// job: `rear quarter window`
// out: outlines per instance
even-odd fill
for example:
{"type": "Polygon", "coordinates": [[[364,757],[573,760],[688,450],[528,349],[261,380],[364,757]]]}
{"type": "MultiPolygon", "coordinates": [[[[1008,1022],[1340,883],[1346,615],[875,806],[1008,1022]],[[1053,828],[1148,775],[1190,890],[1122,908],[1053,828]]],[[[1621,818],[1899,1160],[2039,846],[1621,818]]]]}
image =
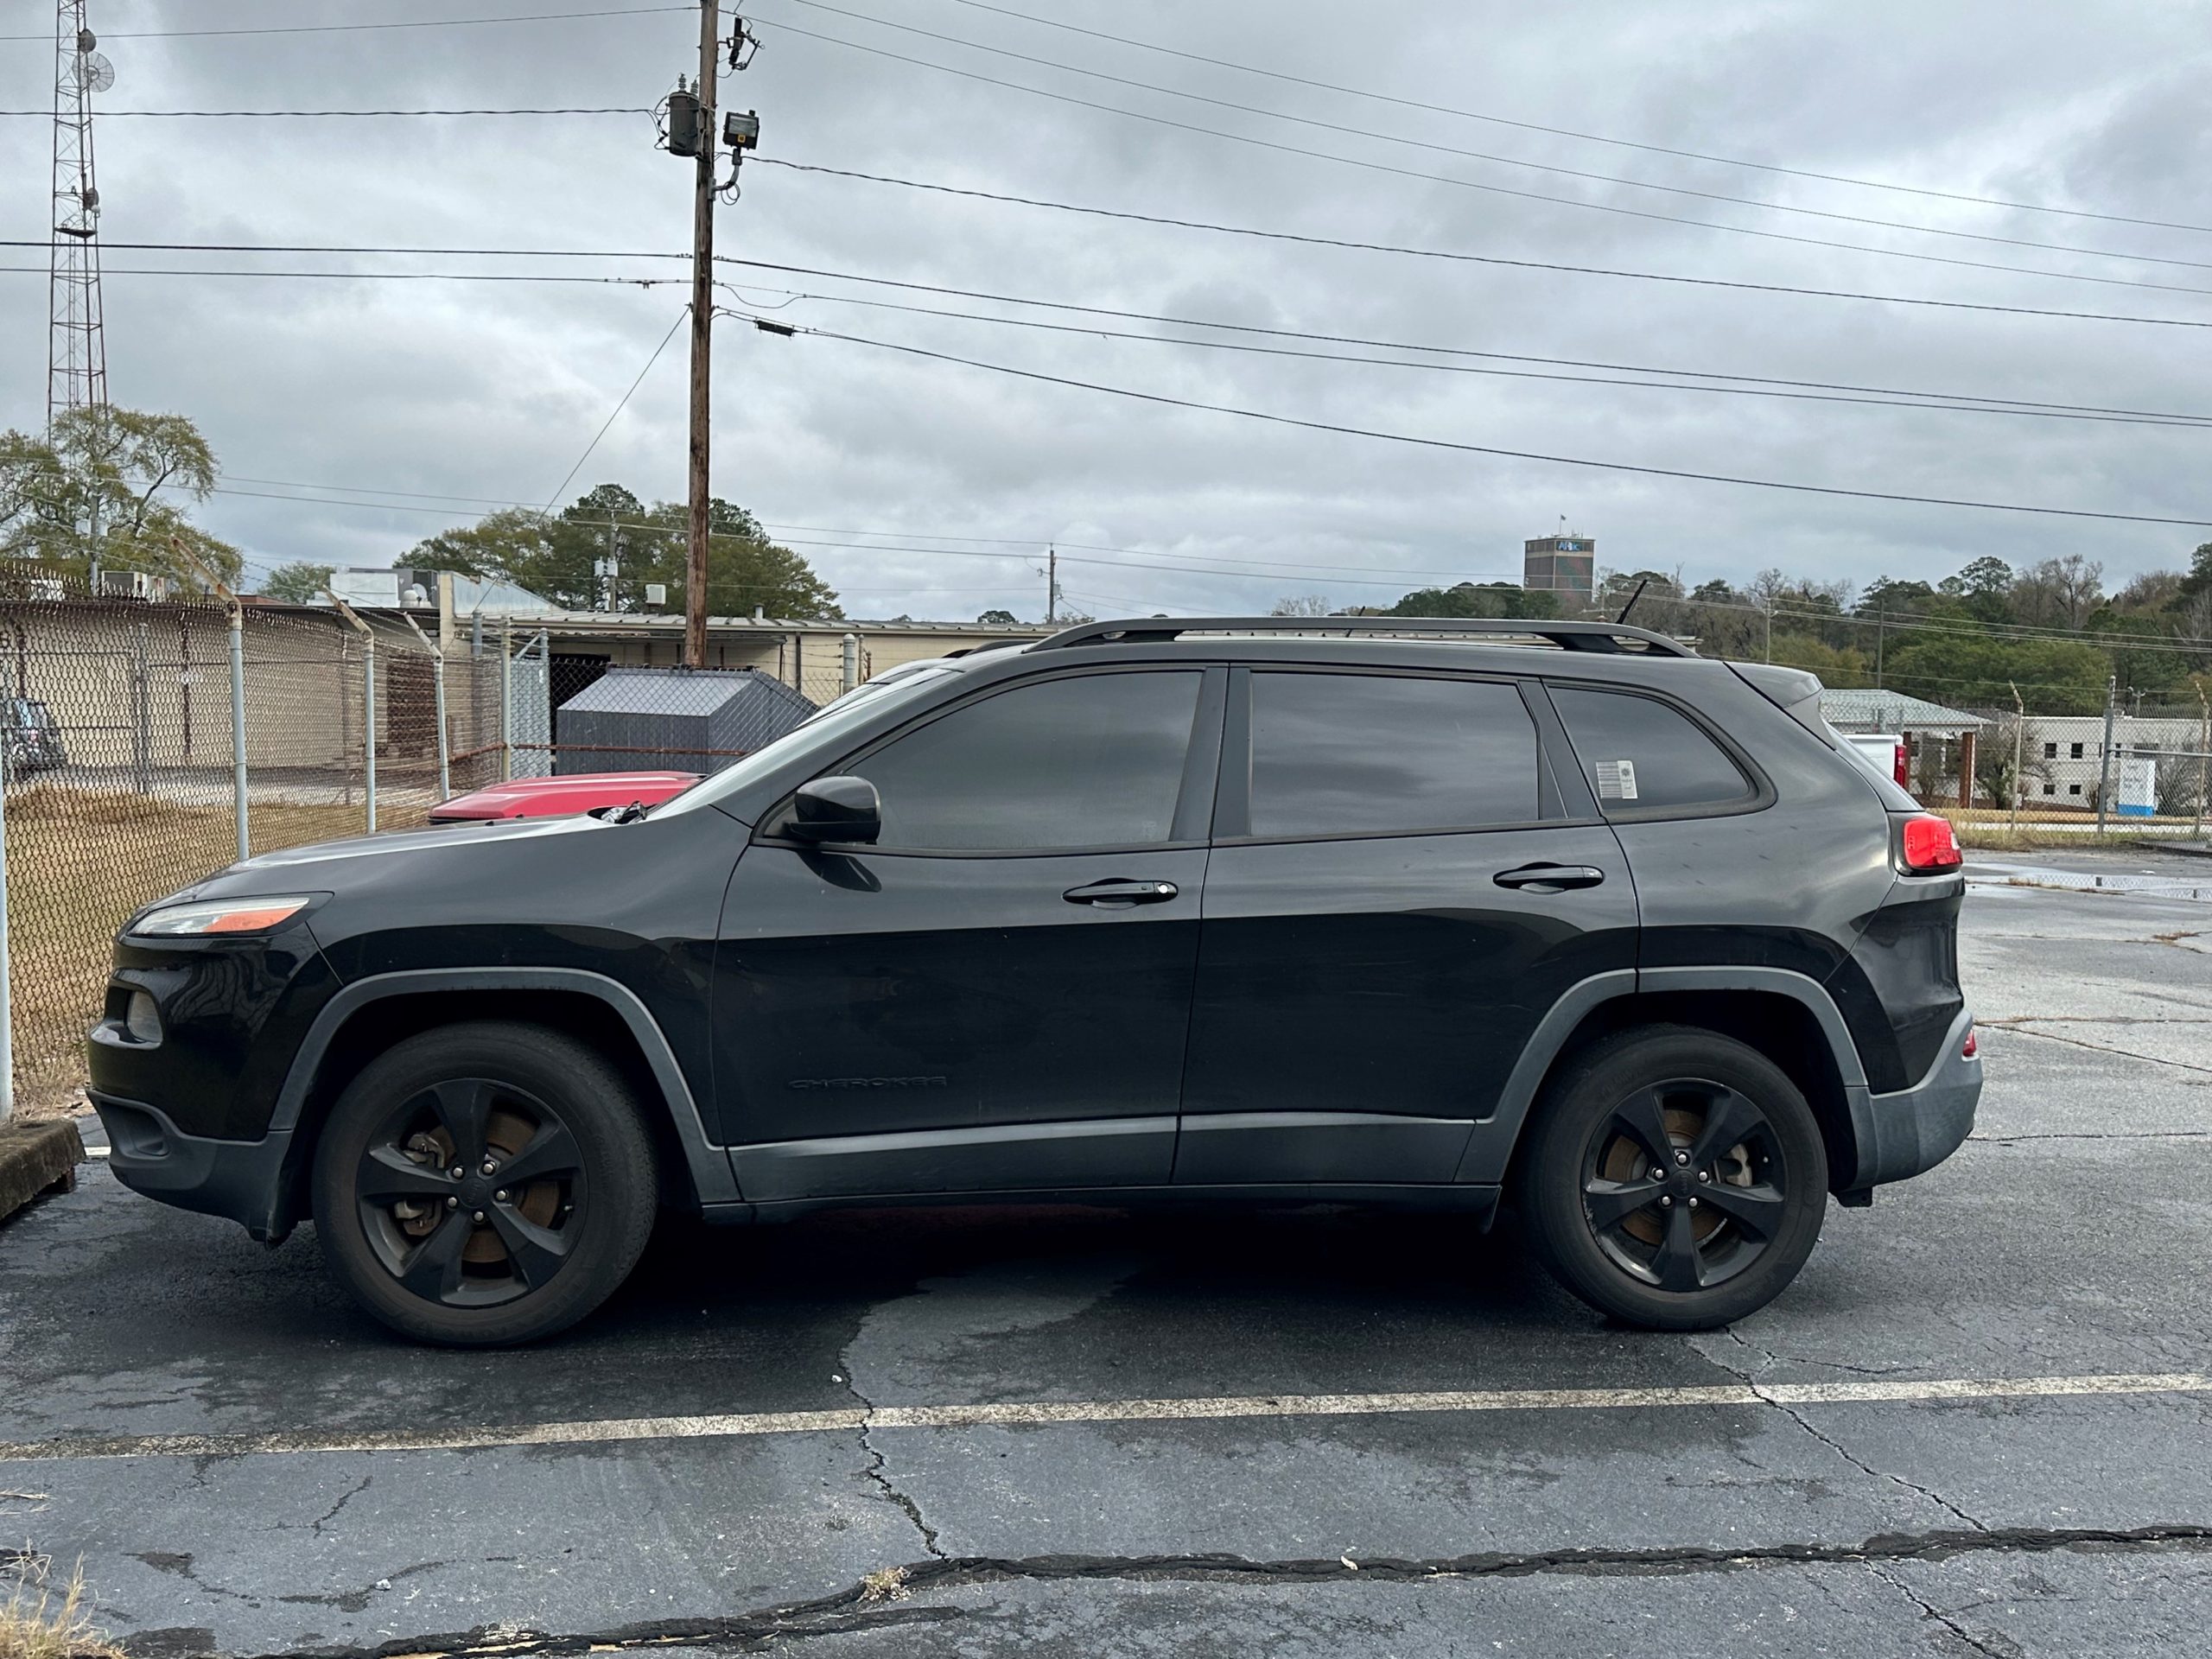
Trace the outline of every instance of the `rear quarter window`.
{"type": "Polygon", "coordinates": [[[1755,785],[1724,748],[1681,712],[1656,699],[1633,694],[1554,685],[1549,695],[1567,733],[1586,779],[1607,817],[1707,810],[1750,803],[1758,795],[1755,785]]]}

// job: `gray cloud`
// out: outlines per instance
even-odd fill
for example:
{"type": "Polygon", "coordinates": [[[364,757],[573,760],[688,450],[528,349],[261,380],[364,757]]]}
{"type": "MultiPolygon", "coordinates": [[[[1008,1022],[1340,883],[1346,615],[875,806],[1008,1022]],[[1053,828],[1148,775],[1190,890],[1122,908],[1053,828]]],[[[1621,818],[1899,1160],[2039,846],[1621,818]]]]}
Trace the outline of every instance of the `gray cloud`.
{"type": "MultiPolygon", "coordinates": [[[[1740,577],[1770,563],[1824,578],[1944,574],[1968,558],[2089,551],[2116,577],[2179,561],[2209,533],[1792,495],[1421,449],[1156,407],[819,339],[775,340],[725,319],[716,357],[716,488],[773,523],[945,537],[1049,538],[1286,568],[1238,575],[1068,563],[1065,584],[1091,610],[1259,607],[1291,591],[1377,601],[1444,577],[1515,571],[1520,541],[1567,518],[1598,537],[1605,563],[1740,577]]],[[[2116,1],[2063,8],[1719,1],[1689,11],[1603,0],[1553,4],[1127,4],[1109,11],[1023,0],[1034,11],[1194,51],[1527,120],[1814,169],[2156,218],[2198,218],[2208,140],[2197,105],[2212,25],[2202,9],[2116,1]]],[[[2212,321],[2206,298],[1928,264],[1592,211],[1297,157],[972,82],[795,35],[779,22],[1079,97],[1389,166],[1731,225],[1923,253],[2212,289],[2212,271],[1952,240],[1570,180],[1270,121],[910,37],[783,0],[760,0],[765,50],[721,97],[760,110],[769,154],[951,184],[1303,232],[1706,276],[2212,321]]],[[[740,257],[1120,308],[1476,348],[2157,409],[2200,410],[2211,334],[1750,294],[1430,261],[1099,220],[753,166],[718,234],[740,257]]],[[[200,419],[240,490],[246,478],[537,502],[555,487],[679,312],[679,288],[125,276],[133,264],[681,276],[681,264],[139,254],[112,249],[107,296],[112,395],[200,419]]],[[[1253,357],[900,315],[809,299],[783,319],[1069,378],[1479,445],[1863,488],[2212,518],[2203,433],[1516,380],[1253,357]]],[[[499,121],[104,121],[99,137],[107,239],[679,251],[688,245],[689,169],[657,151],[644,116],[499,121]]],[[[127,29],[365,20],[387,14],[350,4],[99,3],[93,18],[119,71],[109,108],[652,104],[692,60],[695,24],[683,14],[502,28],[133,42],[127,29]]],[[[2170,258],[2212,260],[2212,237],[1932,200],[1649,154],[1341,98],[1033,26],[944,0],[849,0],[849,9],[1154,83],[1439,143],[1772,202],[2170,258]]],[[[860,615],[1041,608],[1032,560],[807,549],[860,615]]],[[[381,563],[467,513],[265,500],[219,496],[205,517],[260,559],[381,563]]],[[[570,488],[617,478],[648,497],[682,491],[683,340],[679,334],[570,488]]],[[[43,282],[0,276],[0,424],[41,419],[43,282]]],[[[47,127],[0,121],[0,220],[18,238],[45,233],[47,127]]],[[[0,45],[0,107],[44,107],[51,65],[44,48],[0,45]]],[[[897,298],[837,281],[733,272],[728,303],[781,303],[780,289],[897,298]]],[[[402,16],[561,9],[579,0],[408,0],[402,16]]],[[[51,12],[15,4],[0,33],[38,29],[51,12]]]]}

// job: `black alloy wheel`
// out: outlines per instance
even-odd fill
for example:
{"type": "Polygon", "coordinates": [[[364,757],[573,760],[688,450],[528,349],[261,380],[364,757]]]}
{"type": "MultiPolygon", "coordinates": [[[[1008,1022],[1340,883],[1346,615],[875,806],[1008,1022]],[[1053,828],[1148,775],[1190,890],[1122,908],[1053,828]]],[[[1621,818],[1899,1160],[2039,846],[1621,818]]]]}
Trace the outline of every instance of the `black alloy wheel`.
{"type": "Polygon", "coordinates": [[[575,1136],[548,1103],[512,1084],[488,1077],[463,1077],[434,1083],[400,1104],[373,1134],[358,1162],[354,1184],[361,1224],[376,1257],[396,1281],[413,1295],[454,1307],[491,1307],[545,1287],[563,1268],[582,1228],[590,1191],[575,1136]]]}
{"type": "Polygon", "coordinates": [[[1801,1092],[1773,1063],[1748,1046],[1713,1033],[1678,1027],[1649,1027],[1606,1037],[1569,1063],[1548,1090],[1531,1132],[1519,1183],[1534,1241],[1549,1268],[1585,1301],[1629,1323],[1662,1329],[1707,1329],[1743,1317],[1771,1300],[1795,1277],[1815,1243],[1827,1201],[1827,1165],[1818,1124],[1801,1092]]]}
{"type": "Polygon", "coordinates": [[[365,1065],[334,1104],[316,1144],[313,1185],[316,1228],[332,1270],[367,1310],[395,1329],[422,1340],[458,1346],[523,1343],[562,1329],[592,1311],[622,1282],[645,1247],[658,1211],[658,1183],[652,1143],[627,1082],[598,1051],[547,1027],[474,1021],[437,1028],[401,1041],[365,1065]]]}
{"type": "Polygon", "coordinates": [[[1772,1243],[1786,1211],[1787,1160],[1765,1112],[1745,1095],[1708,1078],[1675,1078],[1638,1089],[1614,1108],[1589,1138],[1584,1162],[1584,1210],[1599,1247],[1630,1275],[1669,1292],[1694,1292],[1726,1282],[1750,1268],[1772,1243]]]}

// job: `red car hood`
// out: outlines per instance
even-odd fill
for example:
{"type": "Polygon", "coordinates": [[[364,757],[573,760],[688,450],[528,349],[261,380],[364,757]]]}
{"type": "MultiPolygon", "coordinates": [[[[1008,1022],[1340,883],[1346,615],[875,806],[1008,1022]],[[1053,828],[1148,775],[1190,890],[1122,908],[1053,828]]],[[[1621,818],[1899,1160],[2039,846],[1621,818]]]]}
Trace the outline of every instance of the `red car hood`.
{"type": "Polygon", "coordinates": [[[591,773],[516,779],[457,796],[435,805],[427,815],[432,823],[469,823],[531,817],[574,816],[598,808],[627,805],[636,801],[651,806],[668,799],[695,784],[702,774],[671,771],[591,773]]]}

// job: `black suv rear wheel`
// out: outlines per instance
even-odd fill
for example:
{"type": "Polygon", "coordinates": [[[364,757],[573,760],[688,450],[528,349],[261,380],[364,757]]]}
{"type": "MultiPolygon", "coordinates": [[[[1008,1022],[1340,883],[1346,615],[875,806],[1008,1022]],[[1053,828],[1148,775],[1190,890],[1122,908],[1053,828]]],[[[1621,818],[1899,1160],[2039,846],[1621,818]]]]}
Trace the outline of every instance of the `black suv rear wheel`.
{"type": "Polygon", "coordinates": [[[1748,1046],[1714,1033],[1680,1027],[1643,1027],[1597,1042],[1553,1082],[1528,1151],[1520,1191],[1535,1243],[1548,1268],[1586,1302],[1624,1321],[1653,1330],[1713,1328],[1746,1316],[1777,1296],[1797,1274],[1816,1242],[1827,1204],[1827,1169],[1819,1126],[1801,1092],[1775,1065],[1748,1046]]]}
{"type": "Polygon", "coordinates": [[[549,1029],[515,1024],[468,1023],[440,1028],[400,1042],[365,1067],[334,1104],[316,1149],[313,1188],[315,1223],[329,1267],[366,1309],[396,1330],[421,1340],[455,1346],[521,1343],[564,1328],[595,1308],[621,1283],[644,1249],[655,1217],[657,1193],[652,1146],[623,1078],[597,1052],[549,1029]]]}

